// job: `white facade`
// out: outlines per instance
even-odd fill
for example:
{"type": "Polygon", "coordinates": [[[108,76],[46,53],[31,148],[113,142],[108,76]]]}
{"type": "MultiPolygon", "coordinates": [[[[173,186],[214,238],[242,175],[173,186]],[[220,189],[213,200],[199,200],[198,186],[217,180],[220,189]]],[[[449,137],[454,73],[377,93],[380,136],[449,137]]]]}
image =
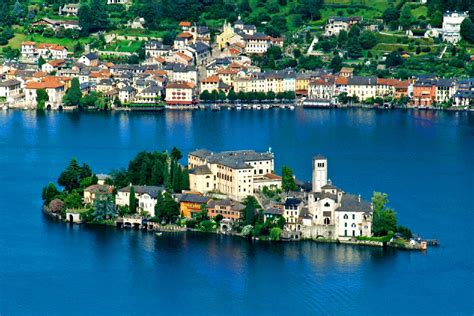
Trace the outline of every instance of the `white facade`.
{"type": "Polygon", "coordinates": [[[327,159],[324,157],[319,155],[313,158],[313,169],[312,184],[312,188],[313,192],[321,192],[321,188],[325,185],[327,184],[327,159]]]}
{"type": "Polygon", "coordinates": [[[460,31],[462,22],[469,16],[467,12],[460,13],[462,12],[446,12],[443,17],[442,32],[442,36],[443,40],[451,43],[456,44],[461,38],[460,31]]]}

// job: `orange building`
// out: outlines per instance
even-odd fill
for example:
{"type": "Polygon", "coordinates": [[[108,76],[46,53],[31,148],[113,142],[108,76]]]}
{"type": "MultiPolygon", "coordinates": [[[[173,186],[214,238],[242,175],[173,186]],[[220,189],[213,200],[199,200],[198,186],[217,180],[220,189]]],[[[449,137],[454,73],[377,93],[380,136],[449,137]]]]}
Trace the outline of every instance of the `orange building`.
{"type": "Polygon", "coordinates": [[[206,205],[209,201],[210,199],[211,198],[196,194],[183,194],[181,198],[180,199],[180,211],[181,215],[187,218],[191,218],[195,216],[197,213],[201,212],[201,209],[202,205],[206,205]]]}
{"type": "Polygon", "coordinates": [[[432,107],[436,97],[436,87],[434,79],[423,79],[425,80],[420,80],[416,82],[413,86],[413,95],[412,100],[415,107],[432,107]]]}
{"type": "Polygon", "coordinates": [[[243,218],[243,211],[245,207],[244,205],[238,202],[228,199],[223,200],[210,200],[207,206],[208,210],[208,217],[213,218],[218,215],[222,215],[224,219],[229,219],[232,221],[241,221],[243,218]]]}

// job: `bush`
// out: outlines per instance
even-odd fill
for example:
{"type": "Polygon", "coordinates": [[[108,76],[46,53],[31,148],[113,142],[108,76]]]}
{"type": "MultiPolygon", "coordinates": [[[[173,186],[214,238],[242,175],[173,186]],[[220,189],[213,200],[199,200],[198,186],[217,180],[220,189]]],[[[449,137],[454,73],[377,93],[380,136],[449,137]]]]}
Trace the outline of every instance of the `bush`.
{"type": "Polygon", "coordinates": [[[216,223],[209,220],[203,220],[199,225],[200,230],[206,232],[210,232],[215,231],[216,227],[216,223]]]}
{"type": "Polygon", "coordinates": [[[398,226],[397,231],[398,233],[402,234],[405,238],[409,239],[412,238],[412,233],[410,229],[406,227],[402,226],[398,226]]]}
{"type": "Polygon", "coordinates": [[[282,233],[282,229],[278,227],[277,227],[270,229],[270,239],[274,241],[276,241],[280,240],[281,234],[282,233]]]}
{"type": "Polygon", "coordinates": [[[196,220],[194,219],[189,219],[191,220],[187,220],[186,223],[186,227],[189,228],[195,228],[197,225],[198,224],[196,220]]]}

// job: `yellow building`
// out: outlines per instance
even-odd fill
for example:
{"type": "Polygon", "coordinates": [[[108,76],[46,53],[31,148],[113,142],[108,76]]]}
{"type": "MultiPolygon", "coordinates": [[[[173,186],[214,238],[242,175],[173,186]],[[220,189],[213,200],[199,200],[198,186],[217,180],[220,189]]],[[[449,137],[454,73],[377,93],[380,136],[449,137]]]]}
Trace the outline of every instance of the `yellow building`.
{"type": "Polygon", "coordinates": [[[210,199],[211,198],[196,194],[184,194],[180,199],[180,214],[186,218],[190,218],[194,217],[197,213],[201,212],[202,206],[202,205],[206,205],[210,199]]]}

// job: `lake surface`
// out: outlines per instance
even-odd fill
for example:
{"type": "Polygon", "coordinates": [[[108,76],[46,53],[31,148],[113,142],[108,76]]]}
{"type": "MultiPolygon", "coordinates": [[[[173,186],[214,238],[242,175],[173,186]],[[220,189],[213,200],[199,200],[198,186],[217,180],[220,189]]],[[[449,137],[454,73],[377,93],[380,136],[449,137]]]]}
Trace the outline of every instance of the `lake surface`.
{"type": "Polygon", "coordinates": [[[79,315],[90,314],[195,314],[412,315],[472,315],[474,311],[473,204],[474,115],[464,112],[345,110],[275,110],[254,111],[214,111],[139,113],[43,113],[12,111],[0,112],[0,315],[35,314],[79,315]],[[41,211],[41,188],[50,181],[54,181],[72,156],[88,163],[98,173],[125,166],[138,151],[171,149],[175,145],[185,153],[200,147],[216,150],[248,149],[266,150],[270,147],[275,154],[277,172],[284,165],[292,166],[298,179],[311,179],[311,157],[319,152],[328,157],[329,175],[335,185],[369,199],[373,191],[386,191],[400,222],[423,236],[440,240],[442,246],[423,253],[319,244],[311,242],[275,244],[204,234],[180,234],[157,237],[150,233],[89,226],[70,226],[45,217],[41,211]]]}

